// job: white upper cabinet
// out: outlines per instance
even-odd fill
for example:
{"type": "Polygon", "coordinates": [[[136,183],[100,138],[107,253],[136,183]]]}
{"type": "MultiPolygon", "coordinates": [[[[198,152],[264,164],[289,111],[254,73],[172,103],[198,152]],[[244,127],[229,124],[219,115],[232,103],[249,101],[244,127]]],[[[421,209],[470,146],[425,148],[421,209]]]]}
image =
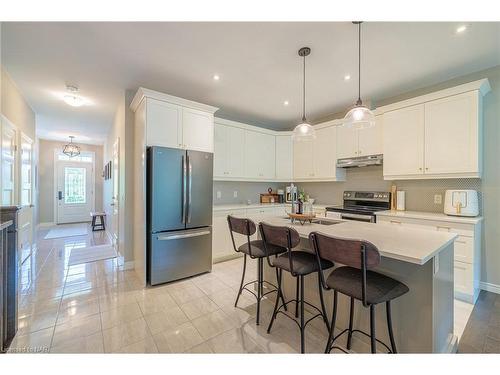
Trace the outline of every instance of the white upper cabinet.
{"type": "Polygon", "coordinates": [[[368,128],[359,130],[354,127],[337,126],[337,157],[338,159],[381,154],[383,153],[382,138],[382,116],[378,115],[375,119],[375,126],[368,128]]]}
{"type": "Polygon", "coordinates": [[[147,128],[146,141],[148,146],[161,146],[174,148],[178,148],[182,147],[182,107],[162,101],[148,98],[146,102],[146,114],[147,128]]]}
{"type": "Polygon", "coordinates": [[[291,135],[276,135],[276,179],[282,181],[292,181],[293,177],[293,144],[292,140],[291,135]]]}
{"type": "Polygon", "coordinates": [[[386,106],[378,109],[383,115],[383,146],[384,162],[383,173],[385,179],[422,179],[445,178],[480,178],[482,171],[482,97],[491,90],[488,80],[484,79],[386,106]]]}
{"type": "Polygon", "coordinates": [[[337,126],[326,126],[324,127],[316,128],[316,138],[311,141],[295,141],[293,145],[294,161],[293,167],[295,180],[322,181],[334,181],[345,180],[345,170],[336,167],[337,155],[337,126]]]}
{"type": "Polygon", "coordinates": [[[183,148],[200,151],[213,152],[214,136],[214,118],[213,114],[198,110],[187,108],[183,108],[182,115],[183,133],[183,148]]]}
{"type": "Polygon", "coordinates": [[[275,171],[275,136],[265,133],[249,130],[245,130],[245,177],[250,178],[267,180],[271,179],[275,179],[276,174],[275,171]]]}
{"type": "Polygon", "coordinates": [[[141,103],[145,101],[146,113],[146,136],[145,138],[147,146],[160,146],[173,148],[188,149],[209,152],[213,152],[214,146],[214,113],[218,108],[176,97],[144,88],[140,88],[136,94],[131,104],[131,109],[135,112],[141,103]]]}
{"type": "Polygon", "coordinates": [[[424,104],[413,106],[400,109],[385,113],[383,119],[383,152],[384,156],[383,169],[384,176],[388,176],[415,175],[423,173],[424,163],[424,104]]]}
{"type": "Polygon", "coordinates": [[[244,171],[245,165],[244,161],[245,155],[245,131],[240,128],[217,123],[216,122],[215,127],[214,158],[214,177],[220,179],[243,178],[245,174],[244,171]]]}
{"type": "Polygon", "coordinates": [[[479,156],[478,95],[472,91],[464,94],[457,95],[434,101],[425,104],[425,174],[456,173],[478,173],[480,169],[478,154],[479,156]]]}

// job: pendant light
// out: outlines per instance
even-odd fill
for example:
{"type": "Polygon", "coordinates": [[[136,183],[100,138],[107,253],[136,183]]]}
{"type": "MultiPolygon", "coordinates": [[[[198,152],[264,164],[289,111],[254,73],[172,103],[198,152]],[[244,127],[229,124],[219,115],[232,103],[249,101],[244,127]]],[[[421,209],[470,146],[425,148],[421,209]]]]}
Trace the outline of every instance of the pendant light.
{"type": "Polygon", "coordinates": [[[361,129],[372,127],[375,125],[375,117],[373,113],[367,106],[363,105],[360,94],[361,80],[361,21],[354,21],[353,24],[358,25],[358,98],[355,106],[348,111],[344,118],[343,125],[349,127],[355,127],[361,129]]]}
{"type": "Polygon", "coordinates": [[[73,157],[80,155],[80,147],[77,145],[73,143],[73,140],[74,136],[69,136],[70,140],[70,143],[66,144],[63,149],[63,154],[64,154],[70,157],[70,158],[73,157]]]}
{"type": "Polygon", "coordinates": [[[292,139],[298,141],[306,141],[314,139],[316,137],[314,128],[307,121],[305,114],[306,98],[305,99],[306,91],[306,63],[305,65],[306,58],[311,52],[310,48],[306,47],[299,48],[298,55],[303,57],[303,105],[302,118],[301,123],[294,128],[292,135],[292,139]]]}

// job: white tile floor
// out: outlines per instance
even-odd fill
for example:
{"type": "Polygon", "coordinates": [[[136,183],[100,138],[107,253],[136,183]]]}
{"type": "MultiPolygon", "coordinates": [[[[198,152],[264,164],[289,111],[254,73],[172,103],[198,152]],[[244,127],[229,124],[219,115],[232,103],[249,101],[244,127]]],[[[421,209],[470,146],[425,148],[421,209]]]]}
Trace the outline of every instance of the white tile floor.
{"type": "MultiPolygon", "coordinates": [[[[295,323],[283,317],[275,322],[272,333],[267,335],[266,330],[273,309],[274,295],[270,296],[272,300],[264,300],[261,312],[262,326],[255,325],[256,303],[252,296],[243,294],[240,299],[238,308],[233,307],[241,276],[242,258],[214,265],[212,273],[157,287],[144,289],[133,271],[124,271],[114,259],[73,266],[67,266],[71,248],[108,243],[104,232],[90,232],[85,236],[43,240],[48,229],[38,232],[37,250],[34,256],[22,265],[20,279],[19,331],[11,346],[10,352],[93,353],[182,353],[297,353],[300,349],[300,335],[295,323]]],[[[326,342],[327,332],[322,322],[316,319],[306,329],[306,353],[322,353],[326,342]]],[[[456,312],[457,321],[456,330],[462,333],[470,313],[467,304],[457,303],[456,312]]],[[[353,350],[367,352],[369,348],[363,342],[354,340],[353,350]]],[[[248,281],[256,275],[256,262],[248,262],[248,281]]]]}

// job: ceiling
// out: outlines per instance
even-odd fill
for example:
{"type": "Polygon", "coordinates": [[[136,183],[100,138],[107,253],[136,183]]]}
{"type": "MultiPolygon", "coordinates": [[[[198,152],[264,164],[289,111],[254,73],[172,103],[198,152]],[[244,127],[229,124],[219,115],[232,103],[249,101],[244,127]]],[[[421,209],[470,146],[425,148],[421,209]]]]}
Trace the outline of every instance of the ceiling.
{"type": "MultiPolygon", "coordinates": [[[[302,61],[296,53],[301,46],[308,46],[313,50],[307,60],[307,115],[312,122],[330,114],[344,110],[354,102],[357,96],[357,28],[349,22],[309,23],[89,23],[2,23],[2,63],[37,114],[37,132],[41,138],[62,139],[73,133],[81,142],[102,143],[111,124],[118,104],[125,90],[135,90],[141,86],[219,107],[217,116],[275,129],[290,129],[299,121],[301,114],[302,61]],[[66,84],[78,85],[81,95],[89,100],[91,104],[78,108],[70,107],[60,99],[66,84]],[[213,81],[213,74],[221,75],[219,81],[213,81]],[[352,77],[348,82],[343,79],[347,73],[352,77]],[[285,100],[290,101],[288,106],[282,105],[285,100]]],[[[371,23],[363,23],[362,64],[362,98],[374,101],[500,64],[500,23],[469,23],[465,33],[456,34],[457,23],[371,23]]]]}

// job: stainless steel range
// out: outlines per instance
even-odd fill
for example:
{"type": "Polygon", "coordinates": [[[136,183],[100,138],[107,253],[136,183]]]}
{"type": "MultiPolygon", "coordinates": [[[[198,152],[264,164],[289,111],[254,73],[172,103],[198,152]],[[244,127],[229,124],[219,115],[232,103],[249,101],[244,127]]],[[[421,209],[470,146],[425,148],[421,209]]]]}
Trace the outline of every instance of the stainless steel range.
{"type": "Polygon", "coordinates": [[[390,209],[391,196],[390,192],[358,191],[345,191],[343,195],[343,206],[334,206],[326,208],[327,213],[327,217],[368,222],[376,222],[376,217],[375,212],[390,209]]]}

